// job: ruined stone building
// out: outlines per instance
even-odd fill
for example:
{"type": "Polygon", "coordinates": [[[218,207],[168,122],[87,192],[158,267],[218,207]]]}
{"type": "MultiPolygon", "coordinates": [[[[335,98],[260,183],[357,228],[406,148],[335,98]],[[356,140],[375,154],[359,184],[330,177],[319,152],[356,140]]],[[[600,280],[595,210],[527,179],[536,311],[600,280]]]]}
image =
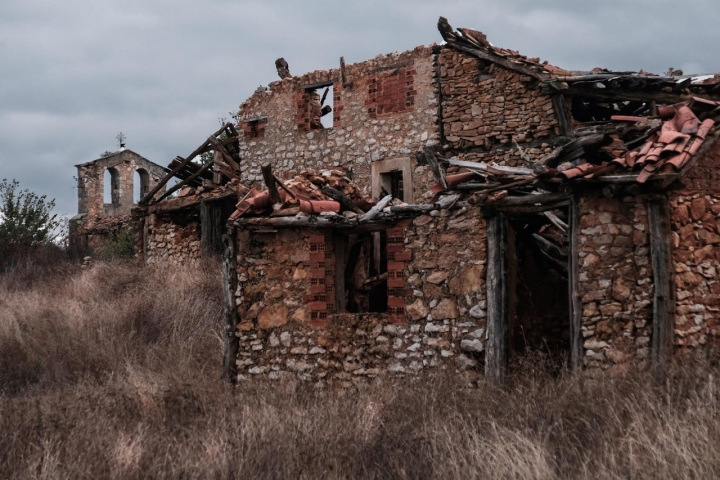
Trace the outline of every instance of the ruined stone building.
{"type": "Polygon", "coordinates": [[[138,202],[132,197],[135,190],[135,183],[139,183],[139,192],[141,197],[147,194],[166,174],[165,168],[152,162],[129,149],[121,148],[121,150],[92,161],[77,165],[78,214],[70,220],[70,236],[73,249],[102,249],[109,234],[130,225],[131,210],[138,202]]]}
{"type": "Polygon", "coordinates": [[[225,373],[231,380],[258,377],[351,383],[363,378],[444,371],[501,378],[514,355],[540,349],[576,368],[621,371],[633,364],[663,366],[671,357],[709,351],[720,343],[719,201],[720,151],[715,121],[720,112],[720,76],[662,76],[639,72],[571,72],[490,44],[479,31],[451,28],[443,18],[438,25],[445,43],[387,55],[333,69],[292,76],[287,62],[278,60],[282,79],[258,90],[240,106],[237,123],[224,126],[188,157],[174,159],[168,174],[138,207],[139,254],[148,263],[197,254],[186,244],[200,241],[202,253],[223,251],[227,323],[225,373]],[[166,200],[159,190],[170,175],[181,178],[179,197],[166,200]],[[203,167],[191,160],[202,152],[213,156],[203,167]]]}

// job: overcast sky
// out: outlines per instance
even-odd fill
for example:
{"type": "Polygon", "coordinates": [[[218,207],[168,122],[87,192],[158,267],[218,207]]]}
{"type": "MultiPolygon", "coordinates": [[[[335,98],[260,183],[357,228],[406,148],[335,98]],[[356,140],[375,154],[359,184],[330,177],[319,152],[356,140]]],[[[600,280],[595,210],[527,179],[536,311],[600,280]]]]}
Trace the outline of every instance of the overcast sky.
{"type": "Polygon", "coordinates": [[[93,160],[106,150],[116,151],[115,135],[121,130],[127,137],[127,147],[163,166],[177,155],[185,156],[218,127],[218,117],[228,117],[257,87],[278,79],[273,60],[283,55],[294,74],[337,66],[341,54],[351,64],[377,55],[442,41],[435,26],[439,15],[446,16],[454,27],[471,27],[484,32],[493,44],[514,49],[567,69],[588,70],[598,66],[618,70],[645,70],[663,74],[670,66],[691,73],[720,72],[720,1],[716,0],[495,0],[365,0],[361,1],[279,0],[0,0],[0,177],[17,178],[24,187],[57,199],[56,213],[76,214],[75,164],[93,160]]]}

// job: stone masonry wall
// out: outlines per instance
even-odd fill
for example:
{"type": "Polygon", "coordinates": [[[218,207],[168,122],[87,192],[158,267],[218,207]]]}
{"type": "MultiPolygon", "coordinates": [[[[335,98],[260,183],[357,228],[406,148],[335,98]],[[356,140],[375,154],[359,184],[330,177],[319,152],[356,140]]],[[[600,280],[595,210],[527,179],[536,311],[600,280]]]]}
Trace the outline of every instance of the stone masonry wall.
{"type": "Polygon", "coordinates": [[[185,226],[178,225],[167,219],[151,214],[148,218],[148,229],[145,259],[147,265],[196,265],[200,260],[201,254],[200,225],[197,221],[189,223],[185,226]]]}
{"type": "Polygon", "coordinates": [[[238,289],[236,293],[240,323],[238,329],[240,348],[237,362],[240,379],[256,376],[317,382],[333,381],[347,386],[365,379],[388,375],[409,375],[437,367],[442,370],[463,371],[477,366],[484,347],[485,318],[484,275],[484,224],[477,210],[450,215],[437,212],[417,220],[417,224],[406,221],[387,230],[388,278],[388,313],[351,314],[335,311],[332,275],[335,253],[330,249],[332,233],[325,231],[281,231],[277,233],[238,232],[238,289]],[[447,230],[442,233],[431,233],[433,226],[447,230]]]}
{"type": "Polygon", "coordinates": [[[416,218],[405,232],[406,248],[411,257],[405,268],[406,283],[412,290],[412,298],[406,308],[408,319],[413,325],[420,324],[424,333],[441,331],[449,335],[441,341],[440,357],[453,357],[461,369],[477,367],[485,348],[486,306],[485,269],[486,259],[486,225],[479,208],[455,210],[438,210],[416,218]]]}
{"type": "Polygon", "coordinates": [[[527,164],[516,147],[515,142],[533,159],[551,151],[550,141],[557,133],[557,121],[550,96],[540,94],[535,79],[485,62],[448,47],[443,48],[438,58],[442,98],[441,107],[444,141],[444,148],[464,159],[475,161],[496,162],[500,164],[514,166],[527,164]]]}
{"type": "Polygon", "coordinates": [[[717,278],[720,267],[720,237],[718,228],[720,215],[720,198],[716,196],[697,194],[684,194],[676,193],[669,198],[672,211],[672,233],[677,305],[675,324],[675,344],[680,350],[691,349],[708,344],[720,346],[720,285],[717,278]]]}
{"type": "MultiPolygon", "coordinates": [[[[318,169],[342,166],[353,169],[355,183],[365,188],[370,197],[370,164],[374,161],[397,157],[412,157],[425,146],[439,144],[438,105],[435,76],[437,60],[430,47],[419,47],[414,50],[398,54],[382,55],[368,61],[346,66],[347,87],[342,86],[339,69],[313,72],[271,83],[267,90],[261,88],[240,106],[238,123],[242,131],[257,132],[240,140],[240,154],[244,163],[243,181],[258,182],[262,180],[260,166],[267,162],[271,163],[280,177],[289,178],[306,169],[318,169]],[[333,84],[333,128],[315,129],[310,127],[308,116],[309,109],[307,92],[301,87],[325,82],[333,84]],[[262,122],[262,136],[253,126],[253,122],[262,122]]],[[[414,190],[424,192],[427,185],[418,186],[414,190]]],[[[417,182],[424,182],[426,178],[420,177],[417,182]]]]}
{"type": "Polygon", "coordinates": [[[584,338],[585,362],[586,367],[621,368],[633,360],[642,365],[649,357],[652,314],[653,290],[646,207],[633,196],[622,199],[592,198],[581,198],[579,206],[580,214],[579,248],[580,264],[579,292],[582,300],[583,312],[582,334],[584,338]]]}
{"type": "Polygon", "coordinates": [[[143,157],[129,150],[125,150],[97,160],[76,166],[78,170],[78,212],[86,215],[85,220],[86,224],[91,224],[103,217],[125,215],[129,214],[134,205],[133,188],[136,170],[141,169],[148,172],[149,182],[149,188],[154,187],[165,174],[161,167],[154,164],[143,157]],[[112,194],[117,203],[104,204],[104,192],[105,172],[109,169],[114,169],[118,175],[118,189],[112,194]]]}

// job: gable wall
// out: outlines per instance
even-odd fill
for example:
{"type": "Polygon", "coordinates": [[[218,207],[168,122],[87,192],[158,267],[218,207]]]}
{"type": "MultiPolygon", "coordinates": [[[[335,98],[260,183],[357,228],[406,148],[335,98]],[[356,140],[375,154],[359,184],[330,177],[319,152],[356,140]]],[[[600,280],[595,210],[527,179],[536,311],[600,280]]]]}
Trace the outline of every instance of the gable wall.
{"type": "MultiPolygon", "coordinates": [[[[347,86],[343,87],[339,68],[313,72],[271,83],[266,91],[259,90],[240,106],[238,124],[242,132],[254,128],[247,123],[262,119],[262,135],[251,138],[247,134],[240,142],[240,155],[243,160],[243,180],[249,182],[262,182],[260,167],[265,163],[271,163],[280,178],[290,178],[303,170],[343,166],[353,169],[355,183],[366,189],[366,195],[370,196],[370,162],[397,157],[411,157],[423,147],[438,144],[437,92],[435,86],[436,56],[430,47],[419,47],[411,51],[380,56],[368,61],[346,66],[347,86]],[[303,86],[322,82],[333,82],[335,111],[331,114],[335,119],[333,128],[309,130],[305,118],[303,86]]],[[[420,168],[417,183],[426,182],[420,168]]],[[[424,185],[414,189],[423,194],[427,189],[424,185]]]]}

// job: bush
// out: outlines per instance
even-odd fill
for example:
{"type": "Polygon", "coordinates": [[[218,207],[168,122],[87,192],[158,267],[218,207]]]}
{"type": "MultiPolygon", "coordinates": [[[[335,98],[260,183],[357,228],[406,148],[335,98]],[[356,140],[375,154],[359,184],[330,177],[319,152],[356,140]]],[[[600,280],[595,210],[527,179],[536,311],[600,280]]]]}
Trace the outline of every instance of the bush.
{"type": "Polygon", "coordinates": [[[123,227],[118,229],[109,231],[102,253],[105,258],[124,257],[133,257],[135,254],[135,233],[131,227],[123,227]]]}
{"type": "Polygon", "coordinates": [[[0,267],[6,266],[22,256],[27,255],[44,247],[51,246],[58,237],[57,229],[60,225],[60,221],[52,211],[55,205],[54,199],[49,201],[45,195],[39,196],[27,189],[19,190],[19,181],[3,179],[0,183],[0,267]]]}

